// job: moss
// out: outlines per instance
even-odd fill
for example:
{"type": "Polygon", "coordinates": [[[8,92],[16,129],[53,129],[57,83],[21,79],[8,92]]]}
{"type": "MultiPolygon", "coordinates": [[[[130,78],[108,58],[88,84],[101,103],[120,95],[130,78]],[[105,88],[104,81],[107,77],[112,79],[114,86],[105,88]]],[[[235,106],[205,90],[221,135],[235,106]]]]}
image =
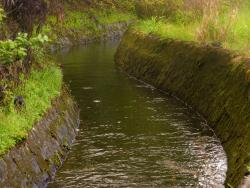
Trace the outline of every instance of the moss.
{"type": "Polygon", "coordinates": [[[250,161],[249,153],[250,149],[250,144],[248,140],[250,136],[249,124],[250,120],[249,83],[247,76],[250,67],[244,62],[244,58],[227,50],[210,46],[198,44],[194,42],[187,42],[170,39],[151,34],[147,34],[138,30],[131,28],[125,35],[122,40],[116,54],[116,62],[122,69],[135,76],[163,90],[168,91],[182,99],[192,106],[209,120],[210,124],[220,139],[228,156],[228,169],[226,182],[235,187],[240,184],[245,172],[245,167],[250,161]]]}

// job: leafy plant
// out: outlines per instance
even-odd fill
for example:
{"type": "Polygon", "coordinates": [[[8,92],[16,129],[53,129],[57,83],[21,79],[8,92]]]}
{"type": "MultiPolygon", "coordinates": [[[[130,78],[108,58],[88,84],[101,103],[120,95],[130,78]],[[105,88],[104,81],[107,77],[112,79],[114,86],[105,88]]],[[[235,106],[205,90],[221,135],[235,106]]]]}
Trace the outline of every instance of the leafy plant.
{"type": "Polygon", "coordinates": [[[25,58],[27,54],[27,49],[21,45],[21,46],[19,45],[17,41],[9,40],[5,40],[7,41],[0,41],[0,59],[3,64],[9,64],[16,61],[21,60],[25,58]]]}
{"type": "Polygon", "coordinates": [[[28,38],[28,34],[24,33],[19,33],[14,41],[9,39],[4,41],[0,41],[0,61],[4,64],[10,64],[24,59],[27,55],[28,49],[31,49],[34,53],[35,55],[39,55],[43,52],[42,47],[43,49],[43,44],[49,41],[48,37],[46,35],[42,35],[40,34],[35,37],[28,38]]]}
{"type": "Polygon", "coordinates": [[[47,35],[39,34],[35,37],[31,38],[30,39],[30,47],[33,53],[33,55],[38,61],[44,57],[45,55],[44,49],[44,45],[50,41],[47,35]]]}

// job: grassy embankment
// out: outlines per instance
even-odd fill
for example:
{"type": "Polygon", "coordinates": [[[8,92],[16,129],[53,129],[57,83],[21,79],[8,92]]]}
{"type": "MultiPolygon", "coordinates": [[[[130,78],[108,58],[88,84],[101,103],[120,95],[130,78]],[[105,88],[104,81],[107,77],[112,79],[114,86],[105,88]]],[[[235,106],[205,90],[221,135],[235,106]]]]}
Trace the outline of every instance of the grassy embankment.
{"type": "MultiPolygon", "coordinates": [[[[187,6],[184,1],[180,4],[173,6],[171,10],[162,8],[163,4],[154,2],[154,3],[144,0],[144,4],[140,5],[137,5],[137,13],[144,19],[134,26],[135,29],[148,33],[153,33],[165,38],[170,38],[188,41],[194,41],[204,43],[213,43],[215,42],[222,47],[236,51],[245,54],[250,54],[250,24],[248,20],[250,13],[249,3],[243,0],[241,3],[237,4],[234,2],[223,0],[216,1],[214,0],[210,0],[208,4],[198,4],[196,0],[192,0],[193,4],[191,3],[187,6]],[[150,9],[158,9],[161,5],[162,15],[152,15],[153,11],[150,9]]],[[[157,1],[161,3],[161,0],[157,1]]]]}
{"type": "MultiPolygon", "coordinates": [[[[57,98],[60,94],[62,86],[62,73],[60,68],[46,58],[43,44],[44,45],[48,40],[47,36],[35,34],[30,37],[24,33],[20,33],[13,39],[2,36],[0,42],[0,120],[0,156],[2,155],[17,144],[26,139],[29,132],[35,124],[37,122],[42,119],[44,115],[52,105],[52,101],[57,98]]],[[[12,26],[5,20],[6,15],[0,5],[0,28],[5,31],[6,36],[10,36],[14,33],[8,32],[7,28],[12,26]]]]}
{"type": "Polygon", "coordinates": [[[8,105],[1,106],[0,109],[0,154],[2,154],[22,140],[24,140],[35,123],[41,119],[46,112],[51,106],[51,101],[60,95],[62,84],[62,72],[58,67],[54,66],[47,66],[40,70],[33,69],[30,74],[28,79],[25,80],[21,78],[23,83],[15,89],[14,89],[9,97],[8,105]],[[14,104],[14,96],[23,96],[25,100],[25,106],[23,109],[16,111],[14,104]]]}
{"type": "MultiPolygon", "coordinates": [[[[135,9],[135,5],[133,0],[100,1],[98,2],[93,1],[89,4],[84,3],[84,1],[80,1],[76,0],[78,1],[67,3],[69,2],[61,2],[61,10],[54,12],[52,10],[47,20],[46,24],[43,28],[43,33],[47,34],[54,43],[59,43],[65,40],[69,40],[73,43],[79,43],[79,40],[86,38],[97,38],[106,35],[109,31],[109,27],[116,23],[127,22],[136,18],[135,9]]],[[[120,30],[114,26],[113,30],[120,30]]],[[[53,9],[53,7],[50,8],[53,9]]]]}
{"type": "Polygon", "coordinates": [[[175,96],[177,96],[190,105],[207,119],[208,123],[213,129],[220,140],[228,157],[227,163],[228,167],[226,184],[238,187],[245,174],[249,174],[250,159],[249,157],[250,145],[248,139],[250,135],[249,126],[250,119],[249,96],[249,67],[245,57],[235,55],[228,50],[207,45],[198,45],[194,42],[187,42],[179,40],[165,39],[158,36],[143,33],[131,28],[123,37],[116,53],[115,60],[118,66],[129,74],[175,96]]]}
{"type": "MultiPolygon", "coordinates": [[[[20,142],[25,139],[35,123],[40,120],[51,106],[54,99],[60,95],[62,84],[62,73],[60,69],[52,63],[46,63],[48,59],[44,59],[44,52],[41,51],[41,48],[34,48],[35,52],[32,54],[39,57],[33,57],[33,65],[30,73],[19,74],[19,84],[14,83],[9,79],[0,80],[0,87],[7,87],[2,93],[5,97],[0,103],[0,155],[4,154],[10,149],[20,142]],[[25,102],[25,106],[18,110],[14,104],[15,97],[22,96],[25,102]],[[39,60],[40,65],[36,66],[39,60]]],[[[135,9],[133,0],[114,0],[105,1],[107,0],[92,1],[88,4],[78,0],[70,2],[60,0],[56,1],[49,1],[49,14],[46,23],[42,29],[42,33],[49,36],[50,42],[56,43],[62,39],[67,38],[70,40],[76,41],[83,37],[89,38],[101,36],[107,32],[107,26],[121,22],[126,22],[135,18],[135,9]]],[[[3,21],[3,12],[0,8],[0,24],[5,32],[0,43],[0,65],[7,68],[11,65],[15,64],[17,59],[25,60],[28,48],[44,40],[44,38],[36,38],[32,43],[22,36],[19,40],[10,40],[6,37],[12,28],[3,21]]]]}
{"type": "Polygon", "coordinates": [[[137,5],[137,14],[144,19],[133,25],[131,30],[123,40],[120,50],[124,56],[118,56],[117,59],[121,59],[121,65],[132,74],[145,81],[155,85],[177,93],[176,95],[180,96],[195,107],[203,114],[205,114],[213,126],[216,125],[215,129],[217,134],[221,140],[228,157],[228,170],[226,183],[228,187],[238,187],[244,175],[249,174],[249,146],[247,138],[249,133],[248,130],[248,95],[247,90],[249,67],[248,58],[240,58],[223,49],[217,49],[205,45],[200,48],[194,43],[209,44],[218,47],[222,47],[234,51],[240,55],[250,55],[250,25],[248,21],[250,14],[249,2],[243,0],[241,1],[215,0],[204,1],[212,4],[195,4],[203,1],[193,0],[184,0],[178,5],[173,3],[174,7],[170,12],[168,8],[164,8],[165,4],[159,3],[153,3],[147,0],[142,0],[143,3],[137,5]],[[152,9],[158,9],[157,6],[161,6],[162,14],[158,12],[154,15],[152,9]],[[194,41],[195,43],[178,42],[178,40],[185,41],[194,41]],[[176,39],[176,41],[164,40],[165,39],[176,39]],[[178,46],[178,56],[176,56],[176,50],[178,46]],[[187,6],[186,2],[192,2],[187,6]],[[159,37],[153,37],[153,34],[159,37]],[[208,98],[211,93],[211,99],[208,98]]]}

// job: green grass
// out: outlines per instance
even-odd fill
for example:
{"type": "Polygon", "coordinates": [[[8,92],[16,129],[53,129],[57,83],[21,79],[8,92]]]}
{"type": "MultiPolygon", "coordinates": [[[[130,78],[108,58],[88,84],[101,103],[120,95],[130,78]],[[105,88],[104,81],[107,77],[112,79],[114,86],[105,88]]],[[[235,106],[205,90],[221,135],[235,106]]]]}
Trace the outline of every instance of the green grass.
{"type": "Polygon", "coordinates": [[[59,24],[55,16],[48,16],[47,22],[43,28],[42,32],[47,35],[48,35],[52,42],[55,41],[57,43],[58,39],[67,37],[71,40],[76,41],[82,37],[93,37],[91,36],[97,37],[106,32],[105,30],[105,26],[114,24],[115,23],[123,22],[135,19],[137,17],[132,12],[126,11],[119,11],[113,8],[108,9],[96,8],[89,8],[83,11],[79,10],[71,10],[70,8],[64,7],[66,8],[65,12],[65,16],[64,20],[59,24]]]}
{"type": "Polygon", "coordinates": [[[9,106],[0,107],[0,154],[2,154],[21,141],[27,137],[28,133],[32,128],[35,122],[39,121],[45,113],[51,106],[52,100],[60,94],[62,83],[62,73],[60,69],[54,66],[44,68],[42,71],[32,70],[31,74],[28,80],[24,81],[24,84],[15,89],[12,96],[23,96],[25,100],[26,107],[21,110],[17,112],[14,108],[13,98],[9,106]]]}
{"type": "Polygon", "coordinates": [[[78,31],[82,30],[86,32],[89,31],[95,31],[96,29],[96,28],[95,24],[85,12],[75,11],[69,11],[65,14],[67,15],[64,21],[63,26],[66,28],[64,29],[75,31],[73,30],[77,31],[78,29],[78,31]]]}
{"type": "Polygon", "coordinates": [[[239,12],[237,19],[233,25],[232,29],[224,46],[227,48],[240,51],[244,53],[250,54],[250,24],[249,20],[250,14],[250,10],[249,8],[245,8],[239,12]]]}
{"type": "Polygon", "coordinates": [[[131,20],[136,19],[136,16],[134,14],[130,14],[127,12],[123,12],[119,11],[112,9],[114,10],[110,9],[112,10],[92,10],[92,14],[96,16],[97,18],[99,23],[103,25],[127,21],[131,20]]]}
{"type": "Polygon", "coordinates": [[[164,38],[169,38],[178,39],[182,40],[189,41],[195,40],[195,30],[194,32],[195,25],[194,27],[195,24],[186,25],[170,23],[171,22],[165,22],[161,20],[157,20],[156,18],[151,18],[151,19],[139,21],[136,25],[132,26],[136,29],[144,32],[148,34],[153,33],[160,36],[164,38]]]}
{"type": "Polygon", "coordinates": [[[155,17],[145,20],[141,20],[133,26],[134,29],[142,31],[148,34],[153,33],[160,36],[164,38],[169,38],[178,39],[186,41],[207,42],[217,41],[221,42],[222,46],[225,48],[240,52],[240,53],[248,55],[250,54],[250,23],[248,18],[250,17],[250,10],[248,7],[240,10],[234,21],[230,20],[232,18],[227,14],[222,15],[216,19],[217,25],[208,25],[206,33],[208,35],[205,39],[201,41],[198,36],[197,32],[201,25],[201,20],[195,20],[191,23],[183,23],[179,21],[175,22],[171,22],[164,19],[158,19],[155,17]],[[218,33],[218,40],[211,37],[214,33],[218,33]],[[227,28],[227,25],[231,26],[227,28]],[[223,32],[221,31],[225,31],[225,35],[223,32]],[[220,36],[223,38],[220,40],[220,36]],[[219,33],[222,32],[222,34],[219,33]]]}

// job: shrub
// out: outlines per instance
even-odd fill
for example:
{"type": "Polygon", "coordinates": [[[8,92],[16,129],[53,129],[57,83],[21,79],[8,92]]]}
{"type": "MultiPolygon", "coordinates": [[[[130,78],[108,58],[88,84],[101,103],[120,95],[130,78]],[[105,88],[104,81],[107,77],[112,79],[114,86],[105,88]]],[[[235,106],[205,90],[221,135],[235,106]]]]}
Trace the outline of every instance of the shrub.
{"type": "Polygon", "coordinates": [[[39,31],[41,27],[41,26],[45,21],[47,13],[47,2],[44,0],[2,0],[2,3],[4,8],[7,13],[8,11],[8,16],[12,18],[19,24],[20,29],[24,32],[31,34],[33,31],[34,26],[37,25],[37,31],[39,31]]]}
{"type": "Polygon", "coordinates": [[[4,64],[10,64],[20,60],[22,60],[27,56],[27,52],[29,48],[30,49],[34,52],[35,55],[43,52],[41,52],[42,47],[45,42],[48,42],[48,38],[45,34],[44,36],[40,34],[38,36],[34,37],[28,38],[28,34],[23,33],[19,33],[15,40],[11,40],[9,39],[4,41],[0,41],[0,62],[4,64]]]}

